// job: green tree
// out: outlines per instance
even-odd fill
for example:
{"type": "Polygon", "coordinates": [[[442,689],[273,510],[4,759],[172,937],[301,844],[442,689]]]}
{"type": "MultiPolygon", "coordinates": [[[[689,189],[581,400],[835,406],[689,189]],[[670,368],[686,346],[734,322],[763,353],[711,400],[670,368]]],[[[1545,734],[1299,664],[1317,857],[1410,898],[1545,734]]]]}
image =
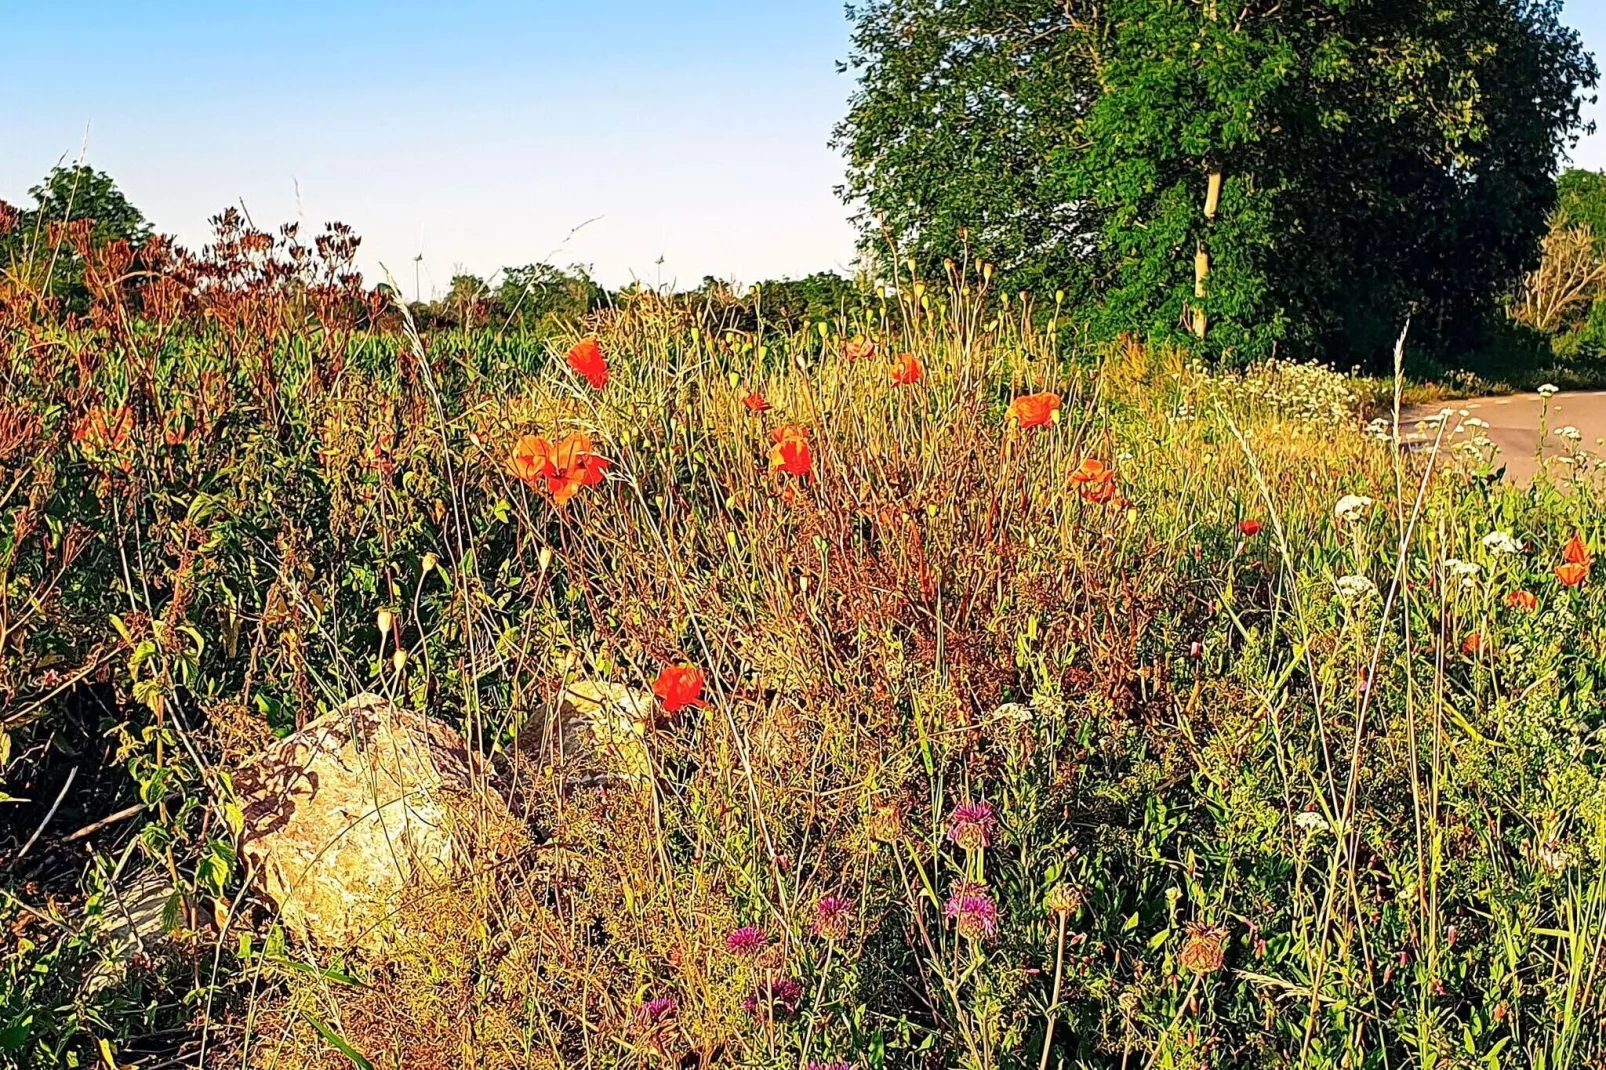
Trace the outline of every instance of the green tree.
{"type": "Polygon", "coordinates": [[[1606,248],[1606,172],[1572,168],[1562,173],[1557,181],[1558,200],[1554,224],[1560,226],[1586,225],[1600,244],[1606,248]]]}
{"type": "Polygon", "coordinates": [[[606,300],[606,292],[592,279],[589,268],[576,265],[563,269],[547,263],[533,263],[523,266],[505,268],[495,295],[492,326],[500,329],[505,326],[527,331],[542,331],[561,325],[575,323],[606,300]]]}
{"type": "Polygon", "coordinates": [[[968,247],[1010,269],[1011,281],[1078,284],[1098,297],[1088,316],[1101,335],[1130,331],[1154,338],[1187,339],[1218,356],[1241,361],[1283,351],[1350,361],[1380,358],[1406,315],[1415,316],[1417,335],[1450,352],[1476,343],[1473,327],[1490,322],[1501,297],[1533,262],[1554,196],[1555,160],[1579,126],[1579,93],[1596,82],[1596,68],[1573,31],[1561,26],[1553,0],[1120,0],[873,0],[856,9],[852,65],[861,83],[837,137],[851,165],[845,194],[902,243],[929,260],[968,247]]]}
{"type": "Polygon", "coordinates": [[[10,263],[10,270],[28,285],[63,300],[70,309],[81,310],[87,302],[81,261],[68,236],[68,225],[82,221],[90,244],[97,246],[124,239],[137,249],[153,232],[144,215],[126,197],[108,174],[84,165],[54,167],[44,180],[29,191],[35,205],[20,211],[9,233],[0,235],[0,264],[10,263]]]}

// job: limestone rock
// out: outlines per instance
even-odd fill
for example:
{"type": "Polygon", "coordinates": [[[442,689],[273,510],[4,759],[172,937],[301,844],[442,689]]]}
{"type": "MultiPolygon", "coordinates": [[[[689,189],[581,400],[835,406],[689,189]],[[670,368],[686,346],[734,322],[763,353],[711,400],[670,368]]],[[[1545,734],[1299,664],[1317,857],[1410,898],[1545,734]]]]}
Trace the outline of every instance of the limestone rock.
{"type": "Polygon", "coordinates": [[[645,738],[657,712],[652,696],[616,683],[593,680],[571,682],[558,696],[555,713],[521,733],[516,746],[525,756],[543,765],[562,765],[567,771],[577,774],[581,784],[619,778],[636,785],[651,780],[652,766],[645,738]]]}
{"type": "Polygon", "coordinates": [[[248,760],[233,776],[243,815],[242,850],[259,888],[278,908],[285,927],[297,937],[330,947],[381,947],[398,911],[459,875],[473,847],[507,843],[523,830],[500,796],[486,787],[489,771],[454,730],[419,714],[401,710],[379,696],[361,695],[248,760]]]}

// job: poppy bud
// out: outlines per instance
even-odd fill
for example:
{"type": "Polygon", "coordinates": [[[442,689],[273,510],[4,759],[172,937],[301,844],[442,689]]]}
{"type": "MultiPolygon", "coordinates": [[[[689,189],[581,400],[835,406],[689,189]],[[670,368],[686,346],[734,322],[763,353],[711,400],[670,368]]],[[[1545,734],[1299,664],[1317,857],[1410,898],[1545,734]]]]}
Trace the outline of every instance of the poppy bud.
{"type": "Polygon", "coordinates": [[[434,571],[438,564],[438,556],[431,552],[424,555],[422,561],[422,571],[426,575],[434,571]]]}
{"type": "Polygon", "coordinates": [[[540,569],[543,573],[549,568],[552,557],[552,551],[550,547],[543,547],[540,551],[538,556],[540,569]]]}
{"type": "Polygon", "coordinates": [[[407,661],[407,652],[399,648],[393,652],[391,660],[394,671],[398,673],[402,673],[407,661]]]}
{"type": "Polygon", "coordinates": [[[394,614],[389,608],[381,608],[377,614],[377,624],[378,630],[382,639],[389,635],[394,619],[394,614]]]}

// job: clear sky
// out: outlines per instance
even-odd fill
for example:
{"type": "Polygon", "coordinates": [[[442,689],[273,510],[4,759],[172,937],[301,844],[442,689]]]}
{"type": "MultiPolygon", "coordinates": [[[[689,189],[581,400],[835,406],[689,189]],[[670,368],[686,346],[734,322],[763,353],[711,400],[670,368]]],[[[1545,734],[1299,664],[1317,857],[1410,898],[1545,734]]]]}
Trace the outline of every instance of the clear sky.
{"type": "MultiPolygon", "coordinates": [[[[842,161],[826,144],[852,86],[834,67],[847,48],[847,28],[840,0],[459,0],[433,4],[407,0],[140,0],[0,0],[0,22],[10,43],[0,67],[0,196],[17,203],[54,162],[78,158],[110,173],[158,227],[195,246],[207,239],[206,217],[242,202],[259,225],[341,219],[363,236],[363,267],[373,276],[382,262],[411,295],[416,254],[423,253],[422,296],[443,290],[457,269],[489,274],[501,266],[540,260],[593,264],[600,281],[695,284],[705,274],[742,281],[849,266],[854,236],[833,188],[842,178],[842,161]]],[[[1567,0],[1564,16],[1606,62],[1606,0],[1567,0]]],[[[1605,131],[1582,144],[1574,157],[1582,165],[1606,169],[1605,131]]]]}

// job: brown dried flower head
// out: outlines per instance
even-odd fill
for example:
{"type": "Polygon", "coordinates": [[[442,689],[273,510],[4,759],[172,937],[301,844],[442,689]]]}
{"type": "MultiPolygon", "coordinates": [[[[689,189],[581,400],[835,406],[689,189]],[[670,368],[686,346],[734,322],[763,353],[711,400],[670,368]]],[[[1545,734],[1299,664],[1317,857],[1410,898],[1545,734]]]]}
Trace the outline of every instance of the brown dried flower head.
{"type": "Polygon", "coordinates": [[[1050,890],[1044,901],[1045,908],[1052,913],[1069,915],[1078,912],[1085,900],[1085,890],[1079,886],[1061,881],[1050,890]]]}
{"type": "Polygon", "coordinates": [[[1189,922],[1185,928],[1186,938],[1180,957],[1181,964],[1194,973],[1203,975],[1220,971],[1224,965],[1225,945],[1228,934],[1225,927],[1205,924],[1200,922],[1189,922]]]}

